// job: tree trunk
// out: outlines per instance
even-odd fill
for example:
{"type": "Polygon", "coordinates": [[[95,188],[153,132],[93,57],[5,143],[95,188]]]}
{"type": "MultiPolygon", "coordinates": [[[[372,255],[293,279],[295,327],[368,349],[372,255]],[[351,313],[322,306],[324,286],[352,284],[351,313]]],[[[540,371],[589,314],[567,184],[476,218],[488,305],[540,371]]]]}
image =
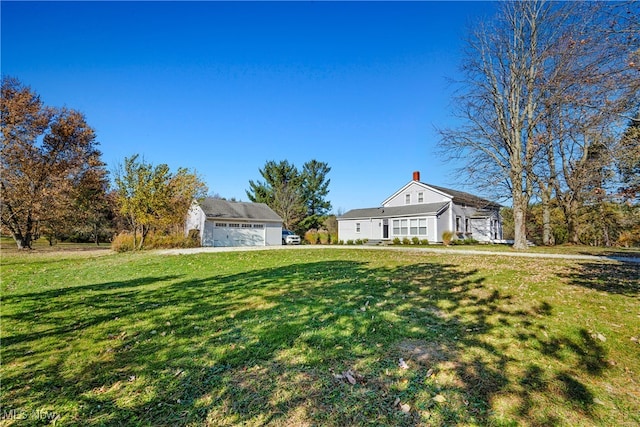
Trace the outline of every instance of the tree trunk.
{"type": "Polygon", "coordinates": [[[34,224],[31,215],[30,211],[27,216],[27,219],[23,233],[19,228],[17,232],[12,230],[12,235],[17,245],[20,250],[32,249],[33,233],[33,228],[34,224]]]}
{"type": "Polygon", "coordinates": [[[600,218],[602,229],[603,239],[603,243],[605,247],[610,247],[612,246],[610,237],[609,232],[609,228],[603,205],[601,200],[599,208],[600,218]]]}
{"type": "Polygon", "coordinates": [[[522,192],[516,188],[516,184],[513,191],[513,206],[514,228],[514,241],[513,248],[517,250],[524,250],[528,248],[527,242],[526,225],[526,215],[528,204],[528,199],[522,192]]]}
{"type": "Polygon", "coordinates": [[[568,236],[569,242],[576,245],[580,243],[578,231],[577,216],[577,210],[574,202],[572,201],[568,203],[568,204],[565,214],[567,225],[568,236]]]}
{"type": "Polygon", "coordinates": [[[17,235],[13,235],[13,237],[17,245],[18,249],[22,250],[31,249],[32,249],[32,239],[33,241],[32,234],[29,232],[25,232],[27,233],[17,235]]]}
{"type": "Polygon", "coordinates": [[[145,225],[142,225],[141,230],[141,236],[139,244],[137,249],[140,250],[142,250],[145,240],[145,239],[147,235],[150,230],[150,227],[145,225]]]}
{"type": "Polygon", "coordinates": [[[543,227],[543,234],[542,238],[544,246],[551,246],[555,244],[555,243],[551,228],[551,219],[550,196],[550,190],[542,190],[541,193],[542,213],[543,227]]]}

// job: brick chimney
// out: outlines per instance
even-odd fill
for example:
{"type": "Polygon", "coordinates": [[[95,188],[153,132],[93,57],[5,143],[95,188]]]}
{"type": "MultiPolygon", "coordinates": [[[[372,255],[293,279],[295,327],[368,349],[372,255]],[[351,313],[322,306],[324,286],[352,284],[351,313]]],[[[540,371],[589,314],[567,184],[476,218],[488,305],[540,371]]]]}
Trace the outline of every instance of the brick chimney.
{"type": "Polygon", "coordinates": [[[414,171],[413,174],[413,181],[420,181],[420,172],[418,171],[414,171]]]}

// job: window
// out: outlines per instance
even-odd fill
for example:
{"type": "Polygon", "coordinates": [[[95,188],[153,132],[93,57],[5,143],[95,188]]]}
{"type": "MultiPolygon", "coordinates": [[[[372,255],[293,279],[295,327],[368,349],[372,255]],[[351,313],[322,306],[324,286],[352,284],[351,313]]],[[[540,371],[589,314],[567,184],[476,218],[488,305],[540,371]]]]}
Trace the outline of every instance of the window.
{"type": "Polygon", "coordinates": [[[418,203],[423,203],[424,201],[424,194],[423,192],[419,192],[418,195],[418,203]]]}
{"type": "Polygon", "coordinates": [[[360,233],[360,223],[356,223],[355,226],[356,226],[356,230],[354,230],[358,233],[360,233]]]}
{"type": "Polygon", "coordinates": [[[470,232],[469,223],[469,219],[467,218],[465,218],[465,231],[466,233],[470,232]]]}
{"type": "Polygon", "coordinates": [[[227,225],[224,223],[215,223],[215,227],[224,227],[227,225]]]}
{"type": "Polygon", "coordinates": [[[238,223],[231,223],[227,225],[230,227],[233,228],[240,228],[240,224],[238,223]]]}
{"type": "Polygon", "coordinates": [[[410,235],[417,235],[418,233],[418,220],[416,219],[411,219],[410,222],[410,231],[409,229],[410,235]]]}
{"type": "Polygon", "coordinates": [[[242,228],[250,228],[253,226],[250,224],[242,224],[242,228]]]}
{"type": "Polygon", "coordinates": [[[253,228],[259,229],[263,229],[264,228],[264,224],[253,224],[253,228]]]}
{"type": "Polygon", "coordinates": [[[419,219],[409,219],[409,234],[413,236],[427,236],[427,222],[426,218],[421,218],[419,219]]]}
{"type": "Polygon", "coordinates": [[[427,220],[425,219],[419,219],[418,234],[421,235],[427,235],[427,220]]]}
{"type": "Polygon", "coordinates": [[[407,204],[407,205],[411,203],[411,196],[410,194],[406,194],[405,197],[405,204],[407,204]]]}
{"type": "Polygon", "coordinates": [[[456,232],[460,232],[461,230],[461,217],[457,216],[456,215],[455,224],[455,230],[456,232]]]}
{"type": "Polygon", "coordinates": [[[402,220],[400,220],[400,234],[403,235],[407,235],[408,233],[408,220],[404,219],[402,220]]]}
{"type": "Polygon", "coordinates": [[[427,236],[427,218],[419,218],[417,219],[411,219],[393,220],[392,224],[393,226],[393,235],[398,236],[427,236]]]}

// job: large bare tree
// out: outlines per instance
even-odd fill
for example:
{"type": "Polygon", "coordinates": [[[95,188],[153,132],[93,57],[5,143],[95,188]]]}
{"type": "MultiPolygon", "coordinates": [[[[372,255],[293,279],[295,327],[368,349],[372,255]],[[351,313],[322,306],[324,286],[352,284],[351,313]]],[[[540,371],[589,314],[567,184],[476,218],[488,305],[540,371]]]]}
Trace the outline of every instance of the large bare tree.
{"type": "Polygon", "coordinates": [[[499,12],[493,21],[482,23],[469,37],[462,65],[462,78],[459,91],[454,100],[455,115],[462,120],[458,127],[440,130],[441,146],[450,158],[461,160],[464,165],[463,172],[475,183],[494,190],[501,188],[505,189],[513,204],[514,228],[514,248],[523,249],[527,248],[526,215],[528,205],[534,190],[532,170],[539,146],[534,138],[538,115],[539,94],[536,90],[536,79],[542,67],[547,45],[543,42],[548,38],[545,33],[552,30],[547,26],[552,19],[552,9],[548,3],[537,1],[501,3],[499,12]]]}
{"type": "Polygon", "coordinates": [[[460,91],[455,99],[455,113],[463,122],[458,127],[441,130],[441,147],[450,158],[462,160],[464,174],[478,186],[504,192],[512,200],[515,230],[515,249],[526,248],[526,211],[534,194],[541,200],[544,212],[543,242],[552,243],[549,222],[549,207],[553,197],[563,209],[572,241],[578,242],[577,216],[588,192],[602,191],[604,172],[611,163],[620,121],[637,102],[639,87],[638,7],[636,3],[615,4],[600,2],[574,2],[560,3],[537,0],[522,2],[503,2],[494,20],[484,23],[471,35],[463,60],[460,91]]]}
{"type": "Polygon", "coordinates": [[[604,202],[607,187],[613,180],[612,166],[623,126],[637,104],[640,87],[640,6],[636,3],[572,2],[564,5],[563,23],[544,62],[544,68],[538,79],[537,85],[543,99],[544,110],[539,124],[538,135],[543,146],[544,159],[535,173],[547,195],[551,189],[565,216],[570,242],[579,243],[579,213],[585,203],[604,202]]]}

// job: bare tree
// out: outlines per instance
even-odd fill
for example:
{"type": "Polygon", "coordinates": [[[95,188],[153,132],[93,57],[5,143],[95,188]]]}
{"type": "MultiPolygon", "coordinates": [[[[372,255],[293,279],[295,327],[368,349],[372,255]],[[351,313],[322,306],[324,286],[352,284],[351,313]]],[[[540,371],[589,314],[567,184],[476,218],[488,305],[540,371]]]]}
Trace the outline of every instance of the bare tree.
{"type": "Polygon", "coordinates": [[[537,131],[544,154],[544,159],[535,171],[544,205],[552,189],[565,217],[571,243],[579,243],[579,211],[585,203],[604,202],[607,184],[612,181],[611,169],[622,125],[633,106],[637,105],[640,82],[639,8],[636,3],[575,2],[566,4],[562,22],[555,39],[550,41],[550,46],[537,82],[543,108],[537,131]]]}
{"type": "Polygon", "coordinates": [[[455,115],[463,120],[459,127],[440,130],[441,138],[440,146],[449,158],[463,160],[464,173],[477,184],[486,187],[506,189],[513,204],[514,228],[514,248],[523,249],[527,248],[526,223],[526,211],[533,192],[533,171],[534,161],[539,147],[534,138],[538,115],[538,93],[536,89],[536,77],[542,68],[545,48],[543,33],[551,19],[551,4],[540,1],[502,3],[500,10],[494,21],[483,24],[469,37],[462,65],[463,79],[460,83],[460,90],[455,99],[455,115]]]}
{"type": "Polygon", "coordinates": [[[540,198],[544,213],[543,242],[552,244],[549,209],[553,196],[557,199],[565,214],[572,241],[578,242],[578,211],[585,201],[586,193],[604,185],[603,171],[610,165],[620,121],[637,102],[639,86],[638,3],[619,4],[578,2],[556,3],[536,1],[502,3],[497,17],[474,32],[470,38],[463,62],[459,94],[455,99],[456,115],[464,121],[456,128],[441,130],[441,146],[449,158],[462,160],[464,174],[478,186],[497,190],[505,188],[513,203],[515,249],[526,248],[526,213],[529,202],[534,195],[540,198]]]}

